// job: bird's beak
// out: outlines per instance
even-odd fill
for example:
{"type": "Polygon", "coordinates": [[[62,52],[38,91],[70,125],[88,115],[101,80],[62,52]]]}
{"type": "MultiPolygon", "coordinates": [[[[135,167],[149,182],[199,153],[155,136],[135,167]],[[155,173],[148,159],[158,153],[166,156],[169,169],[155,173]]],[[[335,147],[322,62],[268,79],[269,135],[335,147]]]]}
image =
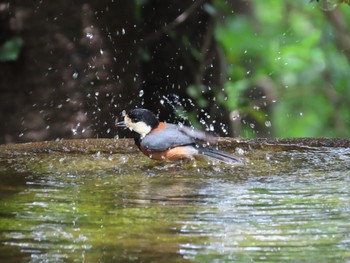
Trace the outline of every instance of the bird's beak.
{"type": "Polygon", "coordinates": [[[122,121],[114,123],[116,124],[116,127],[125,128],[127,127],[124,121],[122,121]]]}

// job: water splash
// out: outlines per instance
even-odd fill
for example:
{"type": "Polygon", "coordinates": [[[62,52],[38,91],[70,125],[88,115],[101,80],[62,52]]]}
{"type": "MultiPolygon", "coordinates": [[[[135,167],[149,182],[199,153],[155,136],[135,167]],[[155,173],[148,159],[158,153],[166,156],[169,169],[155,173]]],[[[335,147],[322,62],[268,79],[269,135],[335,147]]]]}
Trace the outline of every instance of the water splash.
{"type": "Polygon", "coordinates": [[[95,36],[91,33],[86,33],[86,37],[89,39],[93,39],[94,37],[95,36]]]}

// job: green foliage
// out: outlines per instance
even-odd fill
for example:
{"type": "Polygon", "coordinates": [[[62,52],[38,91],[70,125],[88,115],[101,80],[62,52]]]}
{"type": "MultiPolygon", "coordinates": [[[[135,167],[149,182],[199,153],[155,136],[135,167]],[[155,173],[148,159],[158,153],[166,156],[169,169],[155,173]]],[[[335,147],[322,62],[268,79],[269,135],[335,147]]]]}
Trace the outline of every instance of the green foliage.
{"type": "Polygon", "coordinates": [[[333,8],[334,8],[343,3],[350,5],[350,0],[310,0],[310,2],[314,2],[315,1],[319,3],[321,3],[319,4],[324,6],[322,7],[333,8]]]}
{"type": "Polygon", "coordinates": [[[23,40],[19,37],[14,37],[9,39],[1,46],[0,47],[0,61],[13,61],[17,60],[23,45],[23,40]]]}
{"type": "MultiPolygon", "coordinates": [[[[225,87],[228,95],[226,107],[231,110],[236,109],[255,118],[258,123],[263,123],[266,119],[260,115],[252,113],[250,108],[240,102],[239,98],[244,90],[261,77],[267,77],[272,80],[276,87],[277,97],[272,116],[268,116],[271,120],[273,131],[272,136],[284,137],[315,136],[350,136],[350,130],[346,129],[350,123],[349,116],[350,94],[350,80],[349,76],[350,68],[349,59],[344,51],[339,48],[336,31],[326,15],[320,4],[294,0],[282,1],[267,0],[263,1],[252,0],[253,13],[248,15],[230,14],[223,24],[218,25],[216,31],[216,38],[224,50],[228,63],[228,80],[225,87]]],[[[350,24],[350,11],[347,5],[338,6],[347,23],[350,24]]],[[[222,2],[216,6],[222,6],[222,2]]]]}

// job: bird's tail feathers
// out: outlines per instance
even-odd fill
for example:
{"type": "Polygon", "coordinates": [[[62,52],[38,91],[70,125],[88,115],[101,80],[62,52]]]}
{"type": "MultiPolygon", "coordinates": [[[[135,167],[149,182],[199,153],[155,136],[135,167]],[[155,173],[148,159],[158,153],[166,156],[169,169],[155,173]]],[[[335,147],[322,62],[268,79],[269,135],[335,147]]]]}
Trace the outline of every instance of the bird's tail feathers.
{"type": "Polygon", "coordinates": [[[243,163],[243,159],[240,158],[233,155],[229,153],[211,148],[207,147],[199,147],[198,149],[198,153],[205,156],[210,158],[216,161],[219,161],[228,164],[239,164],[243,163]]]}

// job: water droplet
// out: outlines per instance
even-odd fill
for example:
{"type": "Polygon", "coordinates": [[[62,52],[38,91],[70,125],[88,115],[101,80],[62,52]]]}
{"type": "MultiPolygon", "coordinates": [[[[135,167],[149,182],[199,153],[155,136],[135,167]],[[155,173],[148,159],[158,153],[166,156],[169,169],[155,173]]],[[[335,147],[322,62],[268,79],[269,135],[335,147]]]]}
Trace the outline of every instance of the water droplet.
{"type": "Polygon", "coordinates": [[[260,108],[260,106],[256,105],[254,105],[253,108],[255,110],[259,110],[260,108]]]}
{"type": "Polygon", "coordinates": [[[86,33],[86,37],[90,39],[92,39],[94,37],[92,33],[86,33]]]}
{"type": "Polygon", "coordinates": [[[144,94],[144,90],[140,90],[139,93],[139,97],[142,97],[144,94]]]}
{"type": "Polygon", "coordinates": [[[255,128],[255,124],[253,123],[252,123],[249,125],[252,129],[255,128]]]}
{"type": "Polygon", "coordinates": [[[303,112],[300,112],[299,115],[302,116],[303,116],[303,112]]]}
{"type": "Polygon", "coordinates": [[[100,54],[103,55],[104,52],[101,48],[100,50],[100,54]]]}
{"type": "Polygon", "coordinates": [[[71,130],[73,134],[73,135],[77,135],[78,133],[78,128],[80,127],[80,123],[78,123],[75,128],[74,126],[71,130]]]}
{"type": "Polygon", "coordinates": [[[97,159],[101,157],[101,152],[99,151],[94,155],[95,159],[96,157],[97,159]]]}
{"type": "Polygon", "coordinates": [[[265,121],[265,126],[267,127],[271,127],[271,121],[265,121]]]}
{"type": "Polygon", "coordinates": [[[243,155],[245,153],[244,149],[240,148],[236,148],[236,150],[235,150],[238,154],[243,155]]]}
{"type": "Polygon", "coordinates": [[[122,35],[125,35],[126,33],[124,28],[122,28],[122,35]]]}
{"type": "Polygon", "coordinates": [[[74,72],[72,75],[73,79],[77,79],[78,77],[78,72],[74,72]]]}

